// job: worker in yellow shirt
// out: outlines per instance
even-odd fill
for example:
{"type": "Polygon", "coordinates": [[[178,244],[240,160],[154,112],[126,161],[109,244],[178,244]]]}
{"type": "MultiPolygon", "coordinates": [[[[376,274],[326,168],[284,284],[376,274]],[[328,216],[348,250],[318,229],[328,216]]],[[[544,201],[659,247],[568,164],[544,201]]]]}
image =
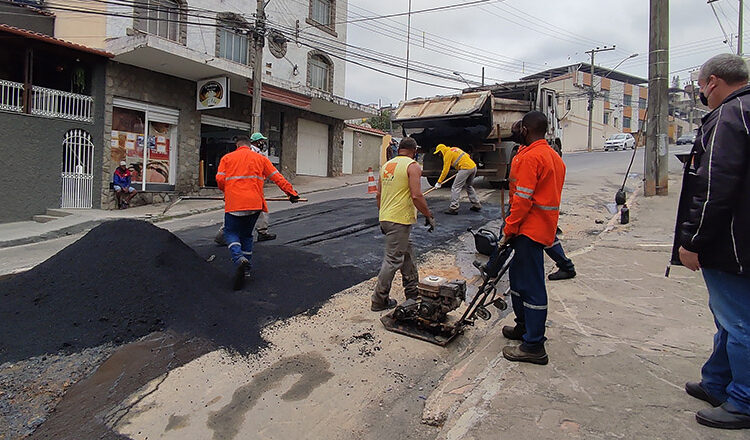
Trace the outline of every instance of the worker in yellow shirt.
{"type": "Polygon", "coordinates": [[[481,210],[481,203],[480,203],[473,185],[473,181],[477,173],[477,165],[471,158],[469,154],[456,147],[449,147],[444,144],[439,144],[436,148],[435,154],[441,154],[443,158],[443,170],[434,188],[440,188],[442,183],[445,179],[451,167],[457,169],[457,174],[453,182],[451,189],[451,199],[450,208],[444,212],[453,216],[458,214],[459,203],[460,195],[465,186],[470,201],[472,205],[471,210],[477,212],[481,210]]]}

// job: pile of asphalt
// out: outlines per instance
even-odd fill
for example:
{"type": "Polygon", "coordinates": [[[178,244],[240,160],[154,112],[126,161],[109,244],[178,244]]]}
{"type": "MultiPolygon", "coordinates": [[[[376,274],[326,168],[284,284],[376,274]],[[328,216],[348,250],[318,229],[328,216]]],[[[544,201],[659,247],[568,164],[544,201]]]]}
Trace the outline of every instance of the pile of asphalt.
{"type": "MultiPolygon", "coordinates": [[[[283,297],[285,307],[263,307],[269,298],[252,291],[233,292],[227,272],[218,269],[170,232],[143,221],[133,220],[119,220],[99,225],[79,240],[31,270],[0,282],[0,363],[56,352],[71,353],[110,342],[123,345],[155,331],[172,330],[189,337],[205,339],[217,346],[241,353],[253,351],[264,344],[259,331],[261,325],[271,319],[292,315],[318,306],[341,286],[301,286],[293,280],[267,274],[266,284],[271,285],[276,281],[277,296],[283,297]]],[[[297,268],[298,275],[309,275],[327,269],[316,255],[310,258],[306,267],[297,268]]]]}

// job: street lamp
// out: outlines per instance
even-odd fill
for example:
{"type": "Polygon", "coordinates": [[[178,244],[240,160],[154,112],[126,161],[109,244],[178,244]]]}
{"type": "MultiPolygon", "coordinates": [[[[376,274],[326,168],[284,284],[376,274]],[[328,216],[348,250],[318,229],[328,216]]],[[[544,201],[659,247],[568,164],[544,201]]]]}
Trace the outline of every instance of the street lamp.
{"type": "Polygon", "coordinates": [[[468,87],[472,87],[471,85],[459,72],[455,71],[453,72],[451,72],[467,84],[468,87]]]}

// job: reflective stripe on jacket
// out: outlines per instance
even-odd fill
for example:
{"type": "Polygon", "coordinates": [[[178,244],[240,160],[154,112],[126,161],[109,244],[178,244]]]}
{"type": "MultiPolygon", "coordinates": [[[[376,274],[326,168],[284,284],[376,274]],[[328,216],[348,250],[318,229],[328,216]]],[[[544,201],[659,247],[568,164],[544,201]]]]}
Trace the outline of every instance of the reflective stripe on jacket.
{"type": "Polygon", "coordinates": [[[412,200],[407,169],[413,163],[417,163],[412,159],[405,156],[398,156],[386,162],[381,168],[380,173],[380,200],[379,221],[387,221],[395,223],[410,225],[416,223],[416,209],[412,200]]]}
{"type": "Polygon", "coordinates": [[[298,195],[292,186],[271,163],[269,159],[261,154],[256,153],[246,146],[240,146],[233,152],[227,154],[221,159],[216,177],[218,187],[225,193],[225,212],[256,210],[269,211],[264,197],[263,187],[265,179],[269,178],[283,191],[289,195],[298,195]]]}
{"type": "Polygon", "coordinates": [[[506,236],[524,235],[536,242],[548,246],[554,243],[558,220],[562,189],[564,182],[566,168],[561,158],[549,145],[545,139],[534,141],[531,145],[521,147],[512,162],[510,173],[510,194],[511,208],[504,230],[506,236]]]}
{"type": "Polygon", "coordinates": [[[472,169],[477,167],[476,163],[471,159],[470,155],[459,148],[455,147],[450,147],[450,148],[443,144],[439,144],[436,148],[436,153],[442,153],[443,159],[443,170],[437,182],[442,183],[449,171],[451,167],[460,170],[472,169]]]}

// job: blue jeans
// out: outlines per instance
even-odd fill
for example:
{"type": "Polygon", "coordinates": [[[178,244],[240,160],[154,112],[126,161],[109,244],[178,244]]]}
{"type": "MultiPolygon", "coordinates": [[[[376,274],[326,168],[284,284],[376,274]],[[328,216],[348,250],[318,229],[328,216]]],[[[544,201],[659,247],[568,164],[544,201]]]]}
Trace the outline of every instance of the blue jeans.
{"type": "Polygon", "coordinates": [[[513,309],[516,316],[515,320],[517,324],[524,327],[526,331],[523,337],[522,347],[525,351],[534,352],[543,349],[546,339],[544,335],[547,315],[547,296],[544,273],[543,245],[532,240],[522,234],[511,241],[515,254],[509,269],[509,277],[513,309]]]}
{"type": "Polygon", "coordinates": [[[713,352],[702,368],[702,383],[709,393],[720,400],[726,400],[743,413],[750,414],[750,278],[744,277],[713,269],[704,269],[702,271],[709,295],[709,306],[714,316],[717,332],[714,337],[713,352]]]}
{"type": "Polygon", "coordinates": [[[251,215],[241,216],[233,215],[229,213],[225,213],[224,226],[224,238],[230,251],[232,261],[236,266],[242,257],[251,260],[253,247],[253,230],[259,216],[259,212],[251,215]]]}

